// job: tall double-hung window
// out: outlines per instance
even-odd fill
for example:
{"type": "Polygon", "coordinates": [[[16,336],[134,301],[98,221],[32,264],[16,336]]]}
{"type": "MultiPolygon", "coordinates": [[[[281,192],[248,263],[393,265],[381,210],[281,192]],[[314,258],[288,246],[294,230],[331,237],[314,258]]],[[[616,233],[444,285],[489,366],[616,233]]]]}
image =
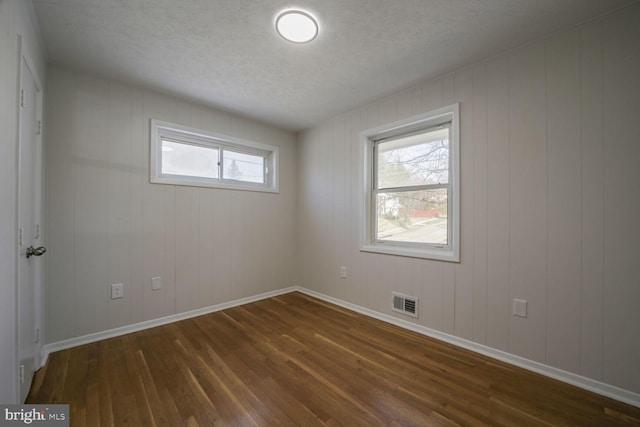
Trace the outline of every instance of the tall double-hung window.
{"type": "Polygon", "coordinates": [[[151,120],[151,182],[167,184],[201,186],[245,190],[278,192],[278,147],[240,139],[157,120],[151,120]]]}
{"type": "Polygon", "coordinates": [[[361,250],[366,251],[458,262],[459,260],[459,146],[458,105],[456,104],[435,111],[368,131],[363,134],[363,151],[365,164],[364,213],[361,250]]]}

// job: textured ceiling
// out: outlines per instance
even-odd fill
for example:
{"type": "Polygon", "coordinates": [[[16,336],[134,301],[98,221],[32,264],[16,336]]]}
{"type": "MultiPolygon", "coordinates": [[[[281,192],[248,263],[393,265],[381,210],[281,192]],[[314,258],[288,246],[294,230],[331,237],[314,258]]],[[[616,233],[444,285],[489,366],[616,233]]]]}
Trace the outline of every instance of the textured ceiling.
{"type": "Polygon", "coordinates": [[[635,1],[631,0],[300,0],[296,3],[279,0],[33,0],[50,62],[83,70],[175,94],[202,103],[238,113],[290,130],[301,130],[365,102],[552,33],[635,1]],[[297,45],[283,41],[272,28],[275,15],[281,10],[294,6],[306,9],[319,18],[320,36],[311,44],[297,45]]]}

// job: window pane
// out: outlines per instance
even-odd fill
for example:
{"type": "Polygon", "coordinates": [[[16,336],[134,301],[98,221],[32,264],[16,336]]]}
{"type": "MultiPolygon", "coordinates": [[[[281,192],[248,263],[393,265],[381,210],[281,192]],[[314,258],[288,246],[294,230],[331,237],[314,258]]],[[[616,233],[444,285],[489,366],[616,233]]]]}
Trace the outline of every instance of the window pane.
{"type": "Polygon", "coordinates": [[[223,174],[223,178],[226,179],[257,183],[265,183],[265,178],[264,174],[265,166],[265,158],[261,156],[247,154],[225,150],[223,152],[223,161],[224,167],[223,174]]]}
{"type": "Polygon", "coordinates": [[[424,132],[384,142],[378,144],[378,156],[377,173],[379,189],[397,187],[431,184],[448,184],[449,166],[449,128],[443,128],[424,132]]]}
{"type": "Polygon", "coordinates": [[[435,189],[403,192],[379,193],[377,199],[377,240],[438,244],[446,245],[448,241],[448,189],[435,189]]]}
{"type": "Polygon", "coordinates": [[[181,143],[167,140],[162,140],[162,174],[188,176],[218,179],[218,174],[219,151],[217,148],[207,147],[181,143]]]}

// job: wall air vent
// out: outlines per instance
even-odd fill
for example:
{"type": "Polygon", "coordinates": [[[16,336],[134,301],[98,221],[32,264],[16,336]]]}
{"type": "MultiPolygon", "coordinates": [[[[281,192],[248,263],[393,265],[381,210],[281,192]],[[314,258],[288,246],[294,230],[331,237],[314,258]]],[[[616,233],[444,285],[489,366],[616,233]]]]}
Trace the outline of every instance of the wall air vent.
{"type": "Polygon", "coordinates": [[[396,293],[392,293],[393,297],[393,311],[399,312],[406,315],[416,318],[418,318],[418,299],[415,297],[408,296],[401,294],[396,293]]]}

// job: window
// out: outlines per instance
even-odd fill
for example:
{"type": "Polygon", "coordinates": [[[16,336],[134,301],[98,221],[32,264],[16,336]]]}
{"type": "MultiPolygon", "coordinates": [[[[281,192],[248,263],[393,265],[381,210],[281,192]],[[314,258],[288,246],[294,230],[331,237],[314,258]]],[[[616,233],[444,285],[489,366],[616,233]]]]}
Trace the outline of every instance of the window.
{"type": "Polygon", "coordinates": [[[361,250],[366,251],[458,262],[459,258],[459,149],[458,103],[444,108],[422,115],[364,132],[362,142],[365,165],[364,182],[364,210],[361,241],[361,250]]]}
{"type": "Polygon", "coordinates": [[[277,166],[278,160],[278,148],[267,145],[216,134],[175,124],[151,119],[151,183],[200,186],[271,192],[278,192],[277,166]]]}

